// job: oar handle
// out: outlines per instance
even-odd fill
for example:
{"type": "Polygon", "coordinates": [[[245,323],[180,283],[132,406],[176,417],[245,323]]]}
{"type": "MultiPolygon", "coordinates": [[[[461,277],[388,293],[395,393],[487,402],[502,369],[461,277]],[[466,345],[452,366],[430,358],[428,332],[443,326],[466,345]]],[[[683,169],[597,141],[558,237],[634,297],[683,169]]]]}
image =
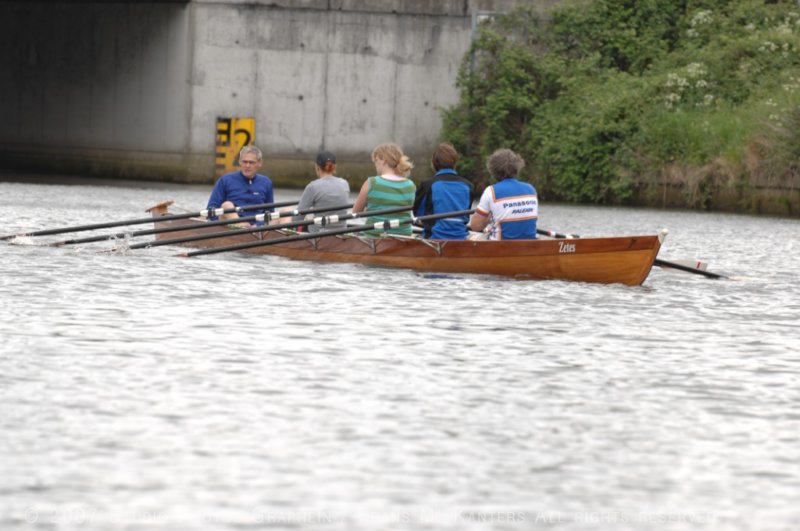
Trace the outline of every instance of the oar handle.
{"type": "Polygon", "coordinates": [[[151,220],[156,219],[160,221],[167,221],[184,219],[192,217],[201,217],[206,218],[217,217],[224,214],[233,213],[240,213],[255,210],[267,210],[273,208],[277,208],[297,204],[297,201],[285,201],[277,202],[240,206],[229,208],[207,208],[196,212],[185,214],[170,214],[162,216],[148,218],[151,220]]]}
{"type": "MultiPolygon", "coordinates": [[[[331,207],[325,207],[311,208],[302,210],[280,211],[247,216],[226,220],[220,220],[200,223],[192,225],[188,225],[183,228],[176,228],[152,229],[148,231],[141,231],[156,234],[162,232],[169,232],[179,230],[187,230],[194,228],[205,227],[215,225],[226,225],[247,222],[266,222],[271,221],[285,217],[303,216],[309,214],[341,210],[345,210],[352,207],[352,204],[348,204],[331,207]]],[[[153,221],[163,221],[163,218],[153,218],[153,221]]]]}

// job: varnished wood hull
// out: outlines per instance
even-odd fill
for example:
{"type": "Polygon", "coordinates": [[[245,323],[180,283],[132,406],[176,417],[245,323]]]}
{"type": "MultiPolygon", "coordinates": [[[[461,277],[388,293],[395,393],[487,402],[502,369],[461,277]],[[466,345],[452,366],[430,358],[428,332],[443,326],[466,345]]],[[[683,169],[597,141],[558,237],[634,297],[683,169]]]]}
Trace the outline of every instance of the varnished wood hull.
{"type": "MultiPolygon", "coordinates": [[[[374,238],[344,235],[254,247],[242,252],[277,255],[294,259],[333,262],[355,263],[441,273],[462,273],[499,275],[523,279],[551,279],[601,283],[620,283],[628,285],[639,285],[647,278],[660,247],[659,235],[649,235],[558,240],[493,241],[425,241],[417,239],[388,237],[374,238]]],[[[210,248],[263,239],[267,240],[287,236],[283,231],[268,231],[263,233],[234,235],[180,244],[191,247],[210,248]]],[[[157,239],[166,239],[222,231],[224,227],[215,226],[158,234],[157,239]]],[[[198,219],[157,222],[157,216],[167,214],[168,203],[149,209],[155,217],[156,228],[198,223],[198,219]]]]}

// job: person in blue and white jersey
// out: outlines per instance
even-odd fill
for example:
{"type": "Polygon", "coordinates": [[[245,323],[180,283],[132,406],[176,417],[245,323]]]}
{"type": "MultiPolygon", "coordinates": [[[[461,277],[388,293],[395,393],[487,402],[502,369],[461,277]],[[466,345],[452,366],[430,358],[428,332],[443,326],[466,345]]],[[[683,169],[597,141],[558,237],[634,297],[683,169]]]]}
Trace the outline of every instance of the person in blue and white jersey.
{"type": "MultiPolygon", "coordinates": [[[[473,184],[457,174],[456,169],[460,155],[450,143],[443,143],[438,145],[432,156],[431,165],[435,173],[433,177],[421,183],[416,193],[413,211],[416,217],[470,209],[475,197],[473,184]]],[[[423,237],[427,239],[452,240],[465,240],[468,235],[466,224],[469,216],[465,216],[446,218],[424,223],[423,237]]]]}
{"type": "MultiPolygon", "coordinates": [[[[262,164],[262,151],[254,145],[246,145],[241,150],[238,157],[240,170],[221,176],[215,185],[209,198],[207,205],[208,209],[222,208],[226,209],[274,202],[273,187],[272,181],[266,176],[257,173],[262,164]]],[[[221,219],[232,219],[264,213],[264,210],[250,210],[243,212],[240,216],[236,213],[223,214],[221,219]]]]}
{"type": "Polygon", "coordinates": [[[488,240],[536,239],[536,233],[538,214],[538,199],[536,189],[529,183],[518,180],[518,176],[525,164],[521,156],[508,149],[498,149],[488,158],[487,167],[491,176],[497,182],[485,189],[469,222],[469,230],[480,232],[490,225],[488,240]]]}

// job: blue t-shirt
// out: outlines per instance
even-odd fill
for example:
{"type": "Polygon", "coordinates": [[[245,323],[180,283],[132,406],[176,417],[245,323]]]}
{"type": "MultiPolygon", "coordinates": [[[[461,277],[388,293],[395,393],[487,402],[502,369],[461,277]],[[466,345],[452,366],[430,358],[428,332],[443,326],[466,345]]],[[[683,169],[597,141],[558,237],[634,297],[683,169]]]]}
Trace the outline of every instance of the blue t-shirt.
{"type": "MultiPolygon", "coordinates": [[[[274,202],[272,181],[266,176],[257,173],[253,179],[247,179],[240,170],[221,176],[215,185],[208,200],[207,208],[219,208],[226,201],[230,201],[237,207],[268,203],[274,202]]],[[[264,213],[264,210],[248,210],[239,215],[243,217],[264,213]]]]}

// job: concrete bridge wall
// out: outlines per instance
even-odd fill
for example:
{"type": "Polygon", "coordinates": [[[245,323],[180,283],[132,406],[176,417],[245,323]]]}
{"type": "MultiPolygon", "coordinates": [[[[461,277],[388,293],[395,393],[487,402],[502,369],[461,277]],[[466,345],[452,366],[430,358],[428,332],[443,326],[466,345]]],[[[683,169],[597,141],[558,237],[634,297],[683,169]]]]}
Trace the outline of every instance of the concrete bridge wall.
{"type": "MultiPolygon", "coordinates": [[[[472,36],[472,16],[480,10],[506,11],[518,2],[509,0],[301,0],[154,2],[83,2],[33,1],[0,1],[0,147],[0,167],[167,180],[211,182],[213,178],[216,116],[256,117],[256,142],[266,153],[265,171],[277,178],[310,175],[310,160],[319,148],[337,151],[345,170],[370,172],[369,154],[375,143],[398,141],[424,168],[441,126],[439,109],[456,102],[455,75],[472,36]]],[[[536,2],[543,9],[555,1],[536,2]]]]}
{"type": "Polygon", "coordinates": [[[185,4],[84,3],[54,2],[2,2],[0,8],[0,112],[4,118],[0,123],[0,166],[71,172],[153,177],[163,174],[168,177],[184,165],[192,150],[187,128],[192,112],[190,74],[192,47],[190,7],[185,4]]]}

